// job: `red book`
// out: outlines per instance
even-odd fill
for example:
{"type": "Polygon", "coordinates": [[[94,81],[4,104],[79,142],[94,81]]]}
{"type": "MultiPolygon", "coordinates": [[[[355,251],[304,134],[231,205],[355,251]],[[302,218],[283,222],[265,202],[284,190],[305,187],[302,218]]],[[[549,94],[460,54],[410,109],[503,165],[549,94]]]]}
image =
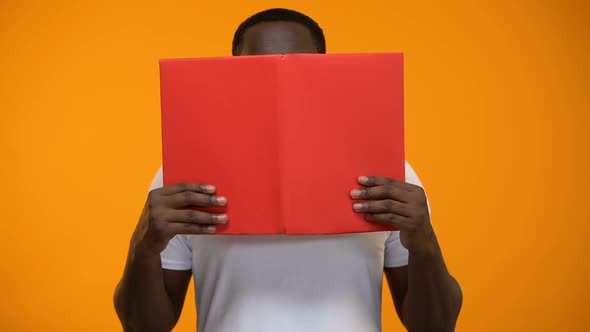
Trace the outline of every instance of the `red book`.
{"type": "Polygon", "coordinates": [[[365,221],[362,215],[353,212],[350,191],[358,187],[357,178],[362,175],[376,175],[405,180],[403,98],[403,54],[291,54],[193,59],[160,60],[164,185],[182,182],[215,184],[218,194],[228,197],[228,205],[222,211],[228,213],[229,223],[217,227],[219,234],[333,234],[389,230],[393,228],[365,221]]]}

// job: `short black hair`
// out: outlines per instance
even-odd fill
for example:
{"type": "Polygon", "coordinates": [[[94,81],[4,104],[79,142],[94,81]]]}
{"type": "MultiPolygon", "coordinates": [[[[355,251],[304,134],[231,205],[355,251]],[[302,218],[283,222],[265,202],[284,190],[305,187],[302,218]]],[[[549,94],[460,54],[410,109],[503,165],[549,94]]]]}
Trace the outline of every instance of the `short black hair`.
{"type": "Polygon", "coordinates": [[[255,14],[244,21],[237,29],[234,35],[232,46],[232,55],[237,55],[238,48],[243,39],[243,35],[248,28],[259,23],[266,22],[287,21],[301,24],[307,27],[311,32],[318,50],[318,53],[326,53],[326,43],[323,31],[319,25],[312,19],[306,15],[296,11],[282,8],[273,8],[255,14]]]}

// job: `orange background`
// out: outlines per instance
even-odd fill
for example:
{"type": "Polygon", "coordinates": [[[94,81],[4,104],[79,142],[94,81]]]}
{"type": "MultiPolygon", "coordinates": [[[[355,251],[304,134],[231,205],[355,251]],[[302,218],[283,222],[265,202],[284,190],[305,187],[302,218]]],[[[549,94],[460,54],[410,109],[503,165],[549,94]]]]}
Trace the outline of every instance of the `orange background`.
{"type": "MultiPolygon", "coordinates": [[[[122,272],[130,236],[142,207],[148,185],[160,162],[158,58],[228,55],[234,29],[246,16],[268,7],[283,6],[304,11],[319,21],[326,31],[329,52],[403,51],[406,55],[407,156],[427,187],[433,211],[433,220],[450,269],[463,285],[465,300],[457,331],[585,331],[590,323],[588,236],[589,161],[590,75],[590,10],[588,1],[458,1],[450,2],[392,1],[106,1],[0,1],[0,92],[2,163],[0,266],[0,331],[120,331],[112,303],[113,289],[122,272]]],[[[195,331],[195,311],[191,292],[177,331],[195,331]]],[[[384,331],[402,331],[388,296],[384,298],[384,331]]]]}

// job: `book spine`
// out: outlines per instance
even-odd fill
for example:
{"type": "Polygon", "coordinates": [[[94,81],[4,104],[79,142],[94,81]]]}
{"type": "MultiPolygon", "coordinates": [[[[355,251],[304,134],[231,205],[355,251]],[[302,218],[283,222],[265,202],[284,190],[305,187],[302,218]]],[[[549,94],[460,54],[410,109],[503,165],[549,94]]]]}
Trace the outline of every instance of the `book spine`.
{"type": "Polygon", "coordinates": [[[285,123],[286,119],[285,112],[288,112],[288,101],[285,100],[287,95],[285,92],[286,86],[288,83],[288,79],[286,79],[286,71],[288,68],[288,56],[283,54],[278,57],[276,62],[277,66],[278,84],[276,98],[277,105],[276,112],[277,126],[276,124],[278,141],[276,145],[277,147],[278,175],[279,174],[277,181],[278,195],[278,199],[279,223],[283,229],[279,230],[281,234],[288,234],[288,223],[286,219],[285,209],[288,190],[287,185],[288,181],[285,181],[284,177],[286,176],[285,170],[287,169],[285,163],[286,158],[284,154],[288,153],[283,135],[285,135],[285,123]]]}

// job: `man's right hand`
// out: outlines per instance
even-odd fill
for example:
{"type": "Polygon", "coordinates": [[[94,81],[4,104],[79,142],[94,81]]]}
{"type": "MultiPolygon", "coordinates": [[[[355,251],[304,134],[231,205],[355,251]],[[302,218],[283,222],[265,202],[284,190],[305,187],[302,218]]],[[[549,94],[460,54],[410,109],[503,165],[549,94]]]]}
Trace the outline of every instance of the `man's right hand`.
{"type": "Polygon", "coordinates": [[[175,184],[150,191],[132,240],[132,247],[144,254],[160,254],[166,247],[169,241],[177,234],[215,234],[217,224],[226,224],[229,217],[225,214],[213,214],[189,209],[193,207],[224,206],[228,202],[225,197],[215,195],[215,187],[207,184],[175,184]]]}

